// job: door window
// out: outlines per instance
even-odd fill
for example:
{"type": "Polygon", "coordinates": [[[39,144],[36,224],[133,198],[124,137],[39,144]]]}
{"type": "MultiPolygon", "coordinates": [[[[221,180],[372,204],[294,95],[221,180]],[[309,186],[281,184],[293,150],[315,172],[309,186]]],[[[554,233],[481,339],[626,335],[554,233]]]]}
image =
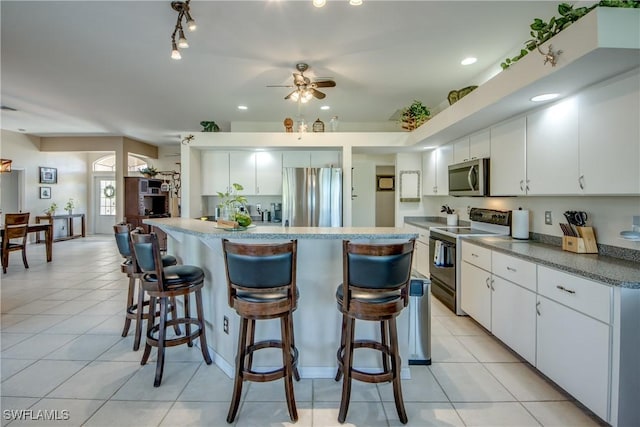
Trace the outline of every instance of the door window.
{"type": "Polygon", "coordinates": [[[100,199],[99,214],[102,216],[116,216],[116,200],[115,193],[116,189],[115,184],[115,180],[107,180],[101,179],[99,183],[100,193],[100,199]]]}

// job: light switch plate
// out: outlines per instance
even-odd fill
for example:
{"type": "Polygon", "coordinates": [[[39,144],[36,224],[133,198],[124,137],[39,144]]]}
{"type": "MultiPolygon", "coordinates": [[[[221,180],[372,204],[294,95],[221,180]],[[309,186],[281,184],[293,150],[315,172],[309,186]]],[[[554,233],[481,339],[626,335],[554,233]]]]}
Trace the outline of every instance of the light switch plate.
{"type": "Polygon", "coordinates": [[[545,211],[545,224],[548,225],[552,225],[552,212],[550,211],[545,211]]]}

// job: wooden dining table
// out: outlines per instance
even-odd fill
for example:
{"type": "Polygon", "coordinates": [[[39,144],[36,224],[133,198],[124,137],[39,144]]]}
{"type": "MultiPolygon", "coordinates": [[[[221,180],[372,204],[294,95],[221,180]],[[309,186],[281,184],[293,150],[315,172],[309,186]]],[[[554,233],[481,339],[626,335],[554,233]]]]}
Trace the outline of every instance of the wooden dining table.
{"type": "MultiPolygon", "coordinates": [[[[46,254],[46,258],[47,262],[52,262],[53,236],[53,227],[51,223],[43,223],[41,224],[29,224],[27,230],[28,233],[36,233],[45,232],[45,241],[44,239],[46,254]]],[[[4,238],[4,225],[0,230],[0,237],[4,238]]]]}

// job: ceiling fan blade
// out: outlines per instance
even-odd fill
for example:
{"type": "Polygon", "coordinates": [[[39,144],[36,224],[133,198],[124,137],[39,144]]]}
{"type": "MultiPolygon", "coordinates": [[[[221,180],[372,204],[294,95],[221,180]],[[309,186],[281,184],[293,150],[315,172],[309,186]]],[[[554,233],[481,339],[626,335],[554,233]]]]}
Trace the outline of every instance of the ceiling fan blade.
{"type": "Polygon", "coordinates": [[[317,90],[312,88],[311,90],[311,94],[316,98],[319,99],[323,99],[327,96],[325,94],[317,90]]]}
{"type": "Polygon", "coordinates": [[[283,98],[286,100],[287,100],[298,90],[295,90],[293,91],[283,98]]]}
{"type": "Polygon", "coordinates": [[[312,84],[316,87],[335,87],[336,85],[335,81],[331,80],[327,80],[325,81],[317,81],[312,84]]]}
{"type": "Polygon", "coordinates": [[[295,86],[289,85],[267,85],[264,87],[281,87],[292,88],[295,86]]]}

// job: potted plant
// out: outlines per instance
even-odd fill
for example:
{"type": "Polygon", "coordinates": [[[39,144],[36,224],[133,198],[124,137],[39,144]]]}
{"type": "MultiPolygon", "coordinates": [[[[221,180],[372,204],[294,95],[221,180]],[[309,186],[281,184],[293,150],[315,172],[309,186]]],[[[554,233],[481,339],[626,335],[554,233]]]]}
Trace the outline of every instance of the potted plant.
{"type": "Polygon", "coordinates": [[[410,131],[415,129],[430,119],[431,114],[429,108],[422,104],[422,101],[414,100],[412,104],[402,110],[402,114],[401,119],[402,123],[402,127],[410,131]]]}
{"type": "Polygon", "coordinates": [[[51,216],[53,216],[54,215],[56,210],[57,210],[57,205],[54,201],[48,208],[43,211],[46,215],[51,216]]]}
{"type": "Polygon", "coordinates": [[[247,202],[247,200],[245,196],[239,194],[239,192],[243,190],[243,186],[237,183],[233,183],[231,188],[226,193],[218,192],[217,193],[220,199],[221,217],[226,220],[237,221],[240,226],[247,226],[251,224],[251,218],[246,212],[244,208],[247,202]]]}
{"type": "Polygon", "coordinates": [[[73,214],[72,213],[73,208],[75,207],[73,198],[70,198],[66,204],[64,209],[68,212],[69,215],[73,214]]]}
{"type": "Polygon", "coordinates": [[[140,168],[139,171],[140,173],[147,178],[152,178],[156,175],[158,174],[158,171],[154,166],[150,165],[146,166],[148,167],[140,168]]]}
{"type": "Polygon", "coordinates": [[[452,226],[457,226],[458,224],[458,215],[455,213],[455,209],[451,208],[447,205],[443,205],[441,208],[441,212],[443,212],[447,214],[447,225],[452,226]]]}

